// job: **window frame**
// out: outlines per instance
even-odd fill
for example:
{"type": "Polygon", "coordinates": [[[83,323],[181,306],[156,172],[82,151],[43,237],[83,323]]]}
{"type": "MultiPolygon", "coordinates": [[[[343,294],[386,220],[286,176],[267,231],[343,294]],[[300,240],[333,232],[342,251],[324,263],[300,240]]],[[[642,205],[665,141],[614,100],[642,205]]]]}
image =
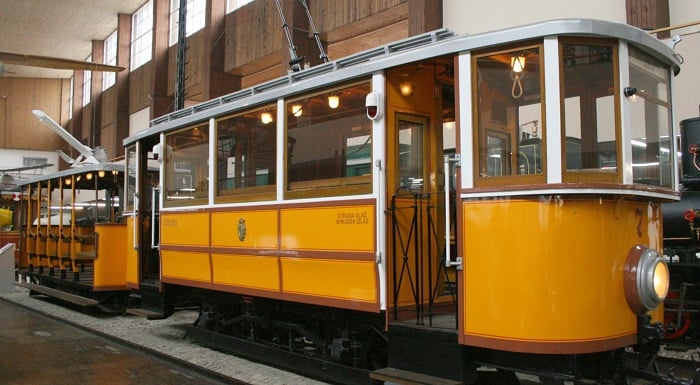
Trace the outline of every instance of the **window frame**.
{"type": "MultiPolygon", "coordinates": [[[[357,80],[331,87],[306,93],[293,98],[284,100],[284,146],[282,150],[284,162],[284,199],[295,199],[362,195],[372,193],[373,177],[375,170],[369,175],[315,179],[311,180],[290,182],[289,173],[290,169],[289,156],[289,141],[288,126],[289,116],[293,104],[299,101],[310,99],[320,95],[336,93],[343,90],[365,84],[369,93],[372,89],[372,81],[370,77],[357,80]],[[348,183],[355,181],[359,183],[348,183]]],[[[368,118],[369,132],[374,142],[374,130],[368,118]]],[[[372,165],[375,155],[372,151],[370,163],[372,165]]],[[[362,115],[366,117],[363,106],[362,115]]]]}
{"type": "Polygon", "coordinates": [[[163,197],[162,204],[164,208],[188,207],[193,206],[200,206],[208,204],[209,198],[209,169],[208,165],[211,158],[210,137],[211,133],[209,123],[210,122],[206,121],[192,124],[177,130],[169,132],[164,135],[164,163],[163,188],[162,193],[163,197]],[[196,129],[206,130],[206,140],[202,140],[193,146],[187,147],[187,149],[201,145],[206,146],[206,151],[201,151],[203,157],[196,159],[199,160],[204,159],[206,167],[199,167],[200,175],[204,177],[195,180],[197,175],[190,175],[189,182],[192,184],[187,188],[191,190],[193,197],[181,199],[168,199],[170,176],[176,178],[175,161],[176,149],[169,145],[168,139],[188,131],[193,131],[196,129]],[[202,189],[195,188],[200,182],[205,184],[202,189]],[[169,165],[173,163],[172,175],[169,175],[169,165]]]}
{"type": "MultiPolygon", "coordinates": [[[[92,86],[92,71],[88,70],[83,70],[82,97],[82,106],[84,107],[90,104],[91,100],[92,86]]],[[[85,61],[88,62],[92,62],[92,55],[89,55],[85,61]]]]}
{"type": "MultiPolygon", "coordinates": [[[[244,187],[229,189],[227,193],[222,193],[219,188],[219,169],[220,161],[217,156],[216,164],[214,168],[214,179],[216,183],[214,194],[214,204],[261,201],[273,200],[276,198],[277,186],[277,178],[270,184],[262,186],[244,187]]],[[[264,112],[270,112],[274,119],[270,124],[275,134],[275,138],[272,144],[275,148],[274,153],[275,158],[274,167],[278,166],[277,158],[280,152],[277,146],[277,102],[257,106],[253,108],[237,112],[216,118],[215,123],[215,137],[214,142],[217,147],[213,150],[218,152],[219,132],[220,122],[226,120],[250,114],[260,114],[264,112]]],[[[275,168],[275,175],[281,172],[275,168]]]]}
{"type": "MultiPolygon", "coordinates": [[[[478,188],[501,187],[522,185],[547,184],[547,150],[546,98],[545,77],[546,72],[545,63],[545,48],[543,39],[498,47],[494,49],[483,50],[472,52],[471,59],[471,73],[473,108],[472,123],[474,128],[472,133],[473,143],[473,165],[474,187],[478,188]],[[482,146],[486,151],[488,134],[495,132],[506,135],[512,153],[515,141],[519,139],[509,133],[486,126],[480,127],[481,122],[480,105],[478,60],[485,57],[531,49],[538,49],[540,101],[540,121],[541,159],[542,169],[540,173],[530,174],[516,174],[500,176],[482,176],[481,171],[482,162],[488,167],[488,159],[482,159],[482,146]]],[[[516,136],[519,135],[520,128],[516,127],[516,136]]],[[[516,104],[516,109],[520,107],[516,104]]]]}
{"type": "MultiPolygon", "coordinates": [[[[206,0],[187,0],[186,3],[187,10],[186,19],[186,32],[185,36],[188,37],[201,30],[206,26],[206,8],[207,4],[206,0]]],[[[179,27],[179,0],[170,0],[169,25],[169,48],[178,43],[179,27]]]]}
{"type": "Polygon", "coordinates": [[[562,173],[562,183],[608,183],[623,184],[623,164],[622,141],[621,106],[620,99],[619,41],[615,39],[586,37],[566,37],[562,36],[558,38],[559,62],[559,73],[560,109],[562,173]],[[616,157],[616,172],[604,171],[597,169],[583,169],[575,171],[568,171],[567,166],[566,118],[565,103],[566,99],[565,88],[564,45],[587,45],[610,46],[612,50],[612,61],[611,65],[613,74],[612,94],[613,98],[616,157]]]}
{"type": "Polygon", "coordinates": [[[152,44],[153,22],[153,0],[149,0],[140,8],[132,14],[131,52],[130,68],[131,72],[149,62],[152,58],[152,44]]]}
{"type": "MultiPolygon", "coordinates": [[[[117,62],[117,49],[118,39],[117,30],[114,30],[104,41],[104,49],[103,47],[104,55],[104,64],[109,65],[116,66],[117,62]]],[[[108,89],[116,83],[116,73],[107,71],[103,73],[103,79],[102,90],[104,91],[108,89]]]]}

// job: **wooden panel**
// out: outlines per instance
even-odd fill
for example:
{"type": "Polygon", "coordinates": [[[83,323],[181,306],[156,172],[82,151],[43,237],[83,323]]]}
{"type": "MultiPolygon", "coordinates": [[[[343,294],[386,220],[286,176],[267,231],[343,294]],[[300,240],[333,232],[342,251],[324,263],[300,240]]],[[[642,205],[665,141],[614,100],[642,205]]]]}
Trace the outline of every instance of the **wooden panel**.
{"type": "MultiPolygon", "coordinates": [[[[151,83],[152,75],[152,71],[149,70],[152,63],[147,63],[130,73],[129,82],[129,113],[134,113],[150,106],[152,100],[148,97],[151,95],[149,85],[151,83]]],[[[167,95],[158,95],[158,97],[167,97],[167,95]]]]}
{"type": "Polygon", "coordinates": [[[238,211],[215,212],[211,214],[211,243],[212,247],[233,247],[256,248],[278,248],[278,231],[277,210],[242,210],[238,211]]]}
{"type": "MultiPolygon", "coordinates": [[[[186,99],[202,102],[208,99],[204,92],[204,87],[203,80],[208,67],[208,53],[206,49],[206,34],[203,29],[187,38],[187,47],[185,61],[185,93],[186,99]]],[[[176,62],[178,46],[173,44],[168,51],[168,87],[167,91],[169,95],[174,95],[176,82],[177,68],[176,62]]]]}
{"type": "Polygon", "coordinates": [[[223,285],[241,287],[259,290],[275,291],[276,292],[280,290],[280,270],[278,257],[219,254],[212,254],[213,279],[213,283],[223,285]]]}
{"type": "MultiPolygon", "coordinates": [[[[670,21],[669,0],[626,0],[627,16],[627,23],[643,29],[651,30],[670,26],[670,21]]],[[[669,32],[659,33],[659,38],[668,38],[669,32]]]]}
{"type": "Polygon", "coordinates": [[[179,245],[202,246],[209,246],[209,213],[198,212],[192,213],[165,213],[161,212],[161,245],[179,245]]]}
{"type": "MultiPolygon", "coordinates": [[[[226,20],[226,52],[225,69],[230,70],[275,53],[285,48],[284,38],[279,15],[274,1],[270,0],[255,1],[227,15],[226,20]]],[[[288,24],[292,25],[289,19],[288,24]]]]}
{"type": "Polygon", "coordinates": [[[374,250],[374,207],[369,205],[317,207],[281,209],[280,216],[281,248],[287,250],[324,250],[362,252],[370,252],[374,250]]]}
{"type": "MultiPolygon", "coordinates": [[[[362,6],[368,1],[346,1],[338,2],[322,1],[322,6],[318,8],[312,8],[313,17],[321,36],[322,41],[332,44],[394,24],[408,18],[408,4],[404,1],[391,1],[384,5],[362,6]],[[320,17],[320,21],[315,20],[320,17]]],[[[388,37],[384,42],[393,41],[388,37]]]]}
{"type": "Polygon", "coordinates": [[[329,57],[334,60],[375,47],[383,45],[393,41],[403,39],[408,37],[408,21],[405,19],[394,24],[381,28],[329,45],[327,49],[329,57]]]}
{"type": "Polygon", "coordinates": [[[60,120],[61,112],[62,88],[62,79],[1,78],[0,78],[0,96],[6,96],[0,100],[0,126],[3,148],[53,151],[60,148],[64,148],[64,143],[60,137],[54,133],[30,112],[34,109],[40,109],[56,120],[60,120]]]}
{"type": "MultiPolygon", "coordinates": [[[[345,25],[356,22],[363,19],[401,5],[406,3],[406,0],[319,0],[312,3],[313,6],[311,10],[314,22],[319,31],[326,32],[345,25]]],[[[363,33],[367,31],[358,26],[358,33],[363,33]]],[[[384,15],[388,20],[392,18],[388,15],[384,15]]],[[[391,25],[395,20],[387,22],[391,25]]]]}
{"type": "Polygon", "coordinates": [[[377,299],[377,277],[374,261],[358,261],[291,258],[280,258],[282,270],[282,289],[284,293],[319,297],[323,299],[340,299],[358,302],[375,303],[377,299]]]}

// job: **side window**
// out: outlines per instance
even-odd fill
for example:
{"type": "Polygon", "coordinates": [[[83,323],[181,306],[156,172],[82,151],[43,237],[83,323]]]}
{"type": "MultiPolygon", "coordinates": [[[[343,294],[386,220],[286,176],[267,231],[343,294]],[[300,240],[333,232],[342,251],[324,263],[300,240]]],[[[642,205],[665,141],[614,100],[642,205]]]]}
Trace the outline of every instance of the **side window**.
{"type": "Polygon", "coordinates": [[[475,135],[476,157],[475,183],[477,187],[496,185],[518,184],[523,182],[540,183],[545,182],[544,155],[544,132],[543,121],[544,111],[542,46],[538,44],[491,52],[480,53],[474,56],[474,89],[477,106],[477,129],[475,135]]]}
{"type": "Polygon", "coordinates": [[[365,97],[370,91],[370,83],[367,81],[327,91],[286,102],[286,179],[287,183],[286,196],[292,198],[319,196],[353,195],[371,192],[372,158],[372,123],[366,116],[365,105],[365,97]]]}
{"type": "Polygon", "coordinates": [[[261,200],[266,199],[274,199],[275,195],[276,165],[276,120],[277,109],[275,105],[270,105],[262,108],[240,114],[219,119],[216,124],[217,128],[217,165],[216,169],[217,177],[217,202],[261,200]]]}
{"type": "Polygon", "coordinates": [[[208,200],[208,179],[209,131],[208,124],[201,124],[165,136],[166,147],[164,151],[165,172],[164,181],[165,188],[164,195],[164,207],[169,207],[206,204],[208,200]]]}
{"type": "Polygon", "coordinates": [[[134,211],[134,206],[135,202],[134,199],[136,191],[137,171],[137,154],[135,144],[126,149],[126,154],[125,158],[126,164],[126,173],[125,194],[126,198],[124,210],[127,211],[134,211]]]}
{"type": "Polygon", "coordinates": [[[630,47],[630,84],[635,94],[630,96],[631,104],[632,133],[631,140],[633,167],[633,182],[637,183],[667,187],[673,187],[673,180],[671,130],[672,125],[670,71],[668,67],[635,47],[630,47]]]}
{"type": "Polygon", "coordinates": [[[619,123],[616,96],[617,51],[615,43],[606,41],[584,41],[580,42],[564,40],[561,45],[561,90],[563,111],[562,115],[565,156],[563,160],[565,167],[564,181],[569,182],[589,181],[604,182],[619,181],[619,123]]]}

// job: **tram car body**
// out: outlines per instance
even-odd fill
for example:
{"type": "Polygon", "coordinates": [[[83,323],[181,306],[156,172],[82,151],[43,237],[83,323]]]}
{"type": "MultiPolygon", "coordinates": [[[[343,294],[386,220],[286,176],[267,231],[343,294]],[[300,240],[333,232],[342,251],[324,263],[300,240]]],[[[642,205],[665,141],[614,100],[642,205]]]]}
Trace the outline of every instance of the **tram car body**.
{"type": "Polygon", "coordinates": [[[126,139],[123,199],[125,285],[141,295],[142,303],[167,315],[178,300],[201,305],[201,313],[190,335],[214,346],[338,383],[405,382],[485,383],[480,366],[498,369],[496,383],[515,381],[514,372],[534,373],[554,381],[585,380],[616,384],[638,375],[664,384],[691,382],[650,372],[660,334],[661,308],[668,286],[668,269],[662,258],[662,203],[679,200],[671,100],[672,79],[681,67],[671,47],[640,30],[620,23],[567,18],[470,36],[456,36],[445,30],[431,32],[300,71],[155,119],[149,128],[126,139]],[[626,367],[622,353],[631,346],[639,352],[640,366],[626,367]]]}
{"type": "Polygon", "coordinates": [[[126,225],[121,219],[119,196],[123,186],[124,164],[105,163],[101,164],[88,164],[24,181],[19,185],[23,189],[22,222],[20,241],[20,255],[17,268],[18,284],[29,288],[32,292],[57,297],[81,306],[94,306],[103,305],[113,308],[123,307],[131,291],[126,284],[126,269],[124,251],[126,235],[126,225]]]}
{"type": "Polygon", "coordinates": [[[700,144],[700,118],[690,118],[680,122],[681,170],[680,176],[681,190],[681,201],[663,204],[664,254],[668,262],[671,275],[671,291],[665,302],[665,338],[700,337],[700,260],[698,256],[700,249],[700,221],[696,219],[700,211],[700,171],[697,158],[697,149],[700,144]]]}

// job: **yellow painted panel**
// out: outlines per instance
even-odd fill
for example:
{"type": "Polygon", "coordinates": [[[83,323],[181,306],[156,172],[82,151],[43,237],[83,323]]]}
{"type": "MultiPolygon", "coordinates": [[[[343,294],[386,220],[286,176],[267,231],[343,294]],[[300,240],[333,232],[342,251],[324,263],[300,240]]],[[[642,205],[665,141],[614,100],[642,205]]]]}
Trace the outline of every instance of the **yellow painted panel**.
{"type": "Polygon", "coordinates": [[[285,209],[281,210],[280,221],[282,249],[301,250],[365,251],[373,251],[375,246],[374,233],[375,226],[374,205],[359,205],[357,206],[345,206],[298,208],[285,209]]]}
{"type": "Polygon", "coordinates": [[[629,250],[637,243],[660,249],[661,219],[658,205],[619,200],[562,198],[547,200],[527,200],[507,199],[495,201],[471,201],[463,203],[464,275],[463,296],[465,300],[464,329],[467,335],[505,339],[550,342],[567,340],[594,341],[636,332],[636,319],[625,301],[623,285],[623,268],[629,250]]]}
{"type": "Polygon", "coordinates": [[[300,294],[337,299],[346,299],[372,303],[377,301],[377,285],[374,261],[325,260],[321,259],[281,258],[283,286],[283,292],[287,293],[300,294]]]}
{"type": "Polygon", "coordinates": [[[207,282],[211,282],[211,275],[209,253],[189,252],[166,250],[161,250],[161,266],[162,276],[171,278],[207,282]]]}
{"type": "Polygon", "coordinates": [[[178,245],[205,246],[209,246],[209,213],[204,212],[188,213],[172,213],[160,212],[161,234],[161,245],[178,245]]]}
{"type": "Polygon", "coordinates": [[[234,247],[257,248],[278,248],[278,217],[277,210],[269,210],[251,211],[237,211],[215,212],[211,214],[212,232],[212,247],[234,247]]]}
{"type": "Polygon", "coordinates": [[[126,261],[126,282],[132,285],[138,285],[140,281],[139,276],[138,251],[134,247],[135,243],[134,236],[134,216],[130,216],[126,218],[126,243],[125,247],[126,261]]]}
{"type": "Polygon", "coordinates": [[[258,256],[230,255],[224,254],[212,254],[213,276],[213,282],[219,284],[239,286],[263,290],[270,290],[278,292],[280,288],[278,257],[258,256]]]}
{"type": "Polygon", "coordinates": [[[126,232],[127,228],[126,225],[102,225],[96,224],[95,229],[98,235],[97,257],[94,266],[94,287],[101,287],[126,286],[126,259],[122,248],[127,238],[126,232]]]}

